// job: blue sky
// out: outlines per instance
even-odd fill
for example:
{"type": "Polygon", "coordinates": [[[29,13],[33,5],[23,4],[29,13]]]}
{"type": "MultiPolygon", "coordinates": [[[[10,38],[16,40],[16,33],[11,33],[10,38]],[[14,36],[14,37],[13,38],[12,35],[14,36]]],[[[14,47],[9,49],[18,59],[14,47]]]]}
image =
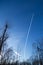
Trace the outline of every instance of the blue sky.
{"type": "Polygon", "coordinates": [[[22,58],[23,59],[27,59],[28,58],[32,55],[32,43],[37,40],[43,37],[43,0],[0,0],[0,28],[3,27],[3,26],[6,22],[7,19],[9,26],[9,31],[8,29],[9,36],[8,43],[11,48],[12,45],[13,49],[14,49],[21,54],[22,58]],[[25,52],[25,58],[24,57],[24,51],[23,51],[26,39],[27,33],[31,19],[31,18],[33,14],[34,12],[34,16],[30,31],[27,42],[27,46],[25,52]]]}

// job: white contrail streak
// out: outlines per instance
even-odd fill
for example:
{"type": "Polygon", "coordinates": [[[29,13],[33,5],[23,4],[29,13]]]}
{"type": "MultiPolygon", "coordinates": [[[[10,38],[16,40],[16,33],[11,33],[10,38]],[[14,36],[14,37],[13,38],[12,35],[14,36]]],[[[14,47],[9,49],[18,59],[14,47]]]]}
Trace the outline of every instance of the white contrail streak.
{"type": "Polygon", "coordinates": [[[20,60],[21,55],[16,51],[14,49],[14,52],[16,56],[16,60],[20,60]]]}
{"type": "Polygon", "coordinates": [[[25,57],[25,52],[27,44],[28,37],[30,32],[31,27],[34,15],[33,13],[31,20],[29,27],[27,34],[26,41],[24,47],[24,59],[25,57]]]}
{"type": "Polygon", "coordinates": [[[14,52],[17,56],[21,56],[18,52],[14,50],[14,52]]]}

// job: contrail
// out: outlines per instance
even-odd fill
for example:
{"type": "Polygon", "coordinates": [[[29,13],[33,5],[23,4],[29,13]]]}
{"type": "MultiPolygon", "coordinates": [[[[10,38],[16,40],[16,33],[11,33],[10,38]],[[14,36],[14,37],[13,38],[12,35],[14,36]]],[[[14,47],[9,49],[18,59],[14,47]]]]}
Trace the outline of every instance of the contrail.
{"type": "Polygon", "coordinates": [[[16,51],[13,52],[18,56],[22,56],[16,51]]]}
{"type": "Polygon", "coordinates": [[[25,57],[25,52],[27,44],[28,37],[30,32],[31,27],[34,15],[33,13],[31,20],[29,27],[27,34],[26,41],[24,47],[24,59],[25,57]]]}
{"type": "Polygon", "coordinates": [[[16,51],[14,49],[14,52],[17,58],[17,60],[20,60],[21,55],[16,51]]]}

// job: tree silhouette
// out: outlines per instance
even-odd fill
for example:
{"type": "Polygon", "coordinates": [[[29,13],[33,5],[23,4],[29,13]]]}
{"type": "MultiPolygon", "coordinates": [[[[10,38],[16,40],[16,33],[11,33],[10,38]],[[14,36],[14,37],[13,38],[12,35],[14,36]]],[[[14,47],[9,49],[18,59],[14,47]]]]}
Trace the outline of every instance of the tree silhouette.
{"type": "Polygon", "coordinates": [[[10,63],[12,59],[13,55],[13,51],[12,48],[7,48],[6,39],[7,41],[8,36],[7,32],[8,26],[6,23],[5,28],[3,32],[2,36],[0,36],[0,63],[3,64],[10,63]]]}
{"type": "Polygon", "coordinates": [[[35,55],[34,54],[36,61],[34,61],[36,63],[38,62],[39,63],[39,65],[43,65],[43,39],[42,40],[34,43],[33,43],[33,46],[34,47],[33,50],[35,50],[33,52],[35,51],[35,55]],[[36,62],[36,61],[38,61],[36,62]],[[37,57],[37,58],[36,58],[37,57]]]}
{"type": "Polygon", "coordinates": [[[3,45],[4,43],[8,37],[6,34],[6,33],[8,27],[6,23],[5,28],[3,34],[0,38],[0,53],[1,55],[3,45]]]}

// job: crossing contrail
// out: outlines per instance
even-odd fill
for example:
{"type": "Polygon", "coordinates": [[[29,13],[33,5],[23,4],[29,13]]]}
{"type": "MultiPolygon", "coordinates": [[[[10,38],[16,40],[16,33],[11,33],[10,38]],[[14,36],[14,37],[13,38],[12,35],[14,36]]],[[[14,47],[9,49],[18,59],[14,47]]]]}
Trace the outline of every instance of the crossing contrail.
{"type": "Polygon", "coordinates": [[[21,55],[16,51],[14,49],[14,52],[16,56],[16,60],[20,60],[21,55]]]}
{"type": "Polygon", "coordinates": [[[16,51],[13,52],[18,56],[22,56],[16,51]]]}
{"type": "Polygon", "coordinates": [[[30,23],[27,34],[26,41],[24,47],[24,59],[25,57],[25,52],[27,44],[28,37],[30,32],[31,27],[34,15],[33,13],[30,23]]]}

